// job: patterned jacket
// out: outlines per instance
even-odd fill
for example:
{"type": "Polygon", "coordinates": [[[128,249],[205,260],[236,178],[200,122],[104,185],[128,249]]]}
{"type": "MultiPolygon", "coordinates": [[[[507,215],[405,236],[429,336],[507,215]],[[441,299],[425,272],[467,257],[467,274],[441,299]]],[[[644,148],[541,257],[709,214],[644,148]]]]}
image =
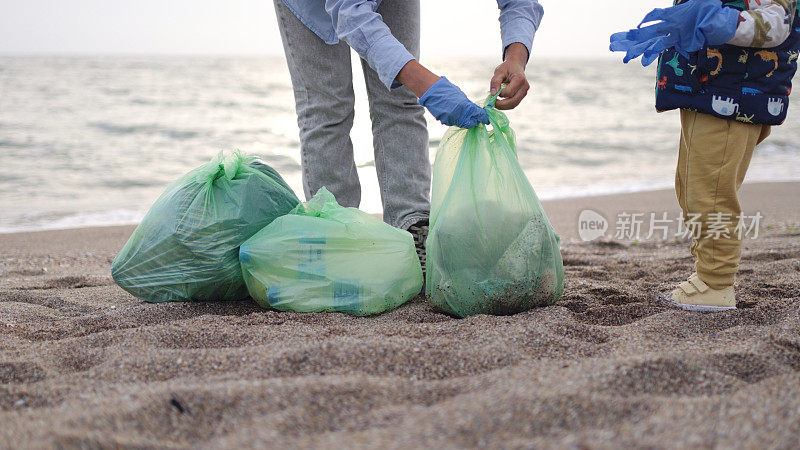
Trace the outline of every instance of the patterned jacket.
{"type": "MultiPolygon", "coordinates": [[[[741,11],[736,35],[726,44],[719,47],[707,47],[685,58],[673,49],[665,51],[659,59],[656,92],[656,110],[663,111],[679,108],[693,110],[723,118],[756,124],[779,125],[785,120],[791,91],[791,81],[797,69],[797,60],[800,53],[800,13],[797,8],[797,0],[721,0],[724,5],[741,11]]],[[[680,3],[687,0],[676,0],[680,3]]]]}

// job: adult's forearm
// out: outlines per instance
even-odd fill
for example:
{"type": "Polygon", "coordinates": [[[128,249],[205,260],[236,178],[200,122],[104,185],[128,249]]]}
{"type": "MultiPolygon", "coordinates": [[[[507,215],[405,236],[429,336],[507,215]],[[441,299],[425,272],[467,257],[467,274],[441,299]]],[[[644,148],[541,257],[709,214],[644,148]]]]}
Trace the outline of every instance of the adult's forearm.
{"type": "Polygon", "coordinates": [[[429,88],[441,78],[426,68],[415,60],[411,60],[401,69],[396,78],[396,80],[411,90],[417,97],[421,97],[429,88]]]}
{"type": "Polygon", "coordinates": [[[518,62],[525,66],[529,58],[528,48],[523,43],[511,43],[505,50],[504,61],[514,60],[514,62],[518,62]]]}

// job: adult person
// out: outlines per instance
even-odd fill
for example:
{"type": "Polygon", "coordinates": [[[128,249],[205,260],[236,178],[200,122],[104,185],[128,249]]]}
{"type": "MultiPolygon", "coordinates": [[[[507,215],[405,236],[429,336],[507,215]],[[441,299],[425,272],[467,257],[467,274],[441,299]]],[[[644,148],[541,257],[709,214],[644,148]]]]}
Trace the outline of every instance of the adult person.
{"type": "MultiPolygon", "coordinates": [[[[354,97],[350,56],[351,47],[361,56],[372,123],[374,153],[385,223],[412,232],[424,270],[430,205],[429,196],[431,177],[428,149],[428,135],[422,105],[441,123],[467,128],[489,122],[486,112],[469,100],[461,90],[446,79],[435,74],[418,62],[420,45],[420,0],[274,0],[282,40],[294,90],[300,133],[302,176],[305,195],[309,198],[324,185],[343,206],[359,207],[361,192],[350,136],[354,115],[354,97]]],[[[490,81],[490,92],[495,93],[503,82],[507,85],[494,107],[500,109],[514,109],[526,95],[529,88],[524,72],[534,36],[544,11],[537,0],[498,0],[503,62],[496,69],[490,81]]]]}

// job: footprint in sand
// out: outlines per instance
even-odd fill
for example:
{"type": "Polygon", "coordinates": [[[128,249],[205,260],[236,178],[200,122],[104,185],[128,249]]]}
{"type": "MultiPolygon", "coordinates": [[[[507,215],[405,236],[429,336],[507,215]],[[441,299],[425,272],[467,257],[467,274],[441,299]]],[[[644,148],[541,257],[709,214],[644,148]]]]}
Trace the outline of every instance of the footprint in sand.
{"type": "Polygon", "coordinates": [[[31,383],[40,381],[46,378],[46,373],[40,366],[32,362],[18,361],[11,361],[9,362],[0,362],[0,384],[15,383],[31,383]]]}
{"type": "Polygon", "coordinates": [[[75,289],[91,287],[105,286],[114,285],[113,281],[110,279],[94,279],[83,276],[68,276],[49,280],[42,284],[22,287],[18,289],[25,290],[38,290],[61,289],[75,289]]]}

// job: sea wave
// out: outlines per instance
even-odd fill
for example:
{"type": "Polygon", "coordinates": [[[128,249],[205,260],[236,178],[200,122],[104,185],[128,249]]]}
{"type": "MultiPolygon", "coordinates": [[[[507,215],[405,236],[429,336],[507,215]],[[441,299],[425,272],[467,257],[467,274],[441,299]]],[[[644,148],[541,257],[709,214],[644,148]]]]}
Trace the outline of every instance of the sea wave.
{"type": "MultiPolygon", "coordinates": [[[[0,232],[136,223],[166,184],[225,150],[237,149],[260,156],[280,173],[296,192],[303,193],[298,124],[290,78],[283,61],[269,58],[141,57],[0,57],[0,93],[0,164],[6,176],[0,175],[0,232]]],[[[530,72],[533,88],[527,99],[507,115],[516,134],[519,161],[540,197],[547,200],[605,194],[614,194],[671,187],[681,126],[677,113],[656,114],[651,103],[655,70],[610,61],[552,60],[539,59],[530,72]]],[[[786,124],[774,128],[771,137],[756,150],[747,181],[798,180],[800,116],[791,112],[786,124]]],[[[361,209],[379,214],[381,203],[366,89],[357,70],[354,85],[356,104],[351,138],[362,189],[361,209]]],[[[496,64],[494,60],[440,59],[436,65],[474,99],[485,98],[488,80],[496,64]]],[[[427,114],[431,161],[446,129],[427,114]]]]}
{"type": "Polygon", "coordinates": [[[21,232],[79,228],[105,226],[126,225],[138,224],[144,216],[144,212],[124,209],[86,213],[62,214],[30,214],[8,219],[0,219],[0,234],[21,232]]]}
{"type": "Polygon", "coordinates": [[[89,122],[88,126],[102,131],[108,134],[115,135],[127,135],[131,134],[146,135],[159,135],[174,139],[187,139],[194,138],[207,133],[196,130],[171,128],[156,124],[142,124],[130,125],[105,122],[89,122]]]}

